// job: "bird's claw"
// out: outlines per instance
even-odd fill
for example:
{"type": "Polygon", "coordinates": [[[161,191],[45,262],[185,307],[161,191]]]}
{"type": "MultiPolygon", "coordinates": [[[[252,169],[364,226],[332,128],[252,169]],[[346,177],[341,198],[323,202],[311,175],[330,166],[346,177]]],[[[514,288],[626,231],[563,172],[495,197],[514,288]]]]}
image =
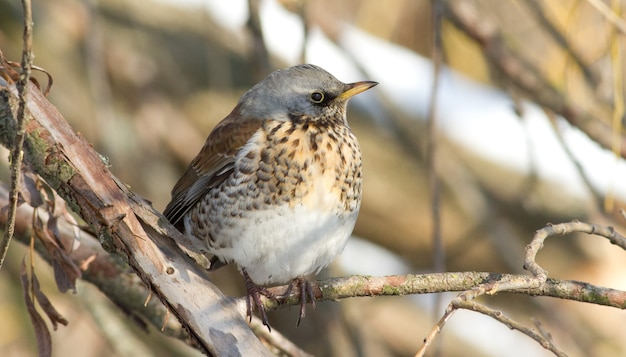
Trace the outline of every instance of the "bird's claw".
{"type": "Polygon", "coordinates": [[[247,292],[246,299],[246,315],[251,323],[252,317],[253,304],[256,310],[260,313],[263,325],[267,326],[270,333],[271,329],[265,309],[260,297],[262,295],[269,299],[275,300],[278,304],[278,300],[274,294],[264,287],[256,285],[250,278],[248,274],[244,270],[243,272],[247,292]]]}
{"type": "Polygon", "coordinates": [[[285,302],[295,287],[298,287],[300,295],[299,297],[300,301],[300,312],[299,317],[297,323],[298,327],[302,318],[306,317],[306,308],[307,298],[311,303],[312,306],[315,310],[315,295],[312,288],[310,282],[303,277],[297,277],[290,283],[285,293],[282,298],[284,303],[285,302]]]}

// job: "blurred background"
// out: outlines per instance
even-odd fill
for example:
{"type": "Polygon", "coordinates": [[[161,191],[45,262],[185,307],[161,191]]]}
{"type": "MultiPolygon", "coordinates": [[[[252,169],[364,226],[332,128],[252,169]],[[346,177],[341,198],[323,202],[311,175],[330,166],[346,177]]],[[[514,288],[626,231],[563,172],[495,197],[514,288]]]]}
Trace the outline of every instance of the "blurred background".
{"type": "MultiPolygon", "coordinates": [[[[55,79],[49,98],[71,125],[108,159],[114,174],[161,210],[169,201],[171,189],[214,125],[229,113],[242,93],[273,70],[304,62],[318,64],[343,81],[376,80],[381,85],[351,100],[349,122],[360,141],[364,159],[363,203],[353,238],[340,258],[320,276],[405,274],[444,271],[479,271],[521,273],[525,245],[543,225],[577,219],[626,231],[620,212],[626,198],[623,132],[624,23],[622,13],[625,1],[557,0],[492,1],[358,0],[335,1],[257,0],[145,0],[60,0],[33,2],[35,64],[46,69],[55,79]],[[433,205],[440,209],[440,225],[433,218],[433,205]],[[441,249],[435,249],[434,233],[439,232],[441,249]],[[442,51],[433,55],[438,40],[442,51]],[[442,65],[436,78],[435,64],[442,65]]],[[[296,329],[297,307],[269,313],[272,325],[306,351],[319,356],[413,356],[453,295],[443,294],[438,303],[433,296],[358,298],[319,304],[296,329]]],[[[50,268],[42,261],[35,268],[55,306],[71,323],[53,332],[54,355],[109,356],[194,356],[200,353],[175,340],[138,329],[91,284],[79,284],[77,295],[56,293],[50,268]],[[133,341],[132,347],[120,348],[121,340],[133,341]]],[[[626,314],[617,309],[554,299],[502,294],[478,299],[529,327],[536,323],[553,337],[555,343],[572,356],[625,356],[623,332],[626,314]]],[[[626,289],[626,253],[598,237],[576,235],[549,239],[537,260],[554,278],[579,280],[616,289],[626,289]]],[[[476,313],[462,311],[453,316],[439,337],[442,356],[536,356],[551,355],[529,338],[476,313]]],[[[0,279],[0,350],[3,356],[36,356],[36,345],[23,304],[18,271],[26,247],[14,241],[0,279]]],[[[20,62],[22,14],[19,0],[0,1],[0,48],[8,59],[20,62]]],[[[227,294],[240,297],[244,292],[243,280],[233,268],[213,273],[216,284],[227,294]]],[[[8,150],[0,151],[0,180],[8,183],[8,150]]]]}

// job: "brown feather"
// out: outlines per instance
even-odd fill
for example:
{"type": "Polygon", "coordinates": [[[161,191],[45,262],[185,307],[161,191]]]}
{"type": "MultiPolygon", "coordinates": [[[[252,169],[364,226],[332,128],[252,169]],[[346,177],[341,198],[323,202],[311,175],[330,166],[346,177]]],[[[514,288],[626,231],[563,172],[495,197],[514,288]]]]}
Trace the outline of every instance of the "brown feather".
{"type": "Polygon", "coordinates": [[[191,209],[213,188],[217,186],[232,174],[236,154],[248,141],[253,134],[259,130],[263,121],[258,119],[247,119],[240,116],[239,105],[214,128],[198,155],[194,158],[182,176],[172,190],[172,200],[166,207],[163,213],[168,220],[181,231],[183,230],[183,217],[191,209]]]}

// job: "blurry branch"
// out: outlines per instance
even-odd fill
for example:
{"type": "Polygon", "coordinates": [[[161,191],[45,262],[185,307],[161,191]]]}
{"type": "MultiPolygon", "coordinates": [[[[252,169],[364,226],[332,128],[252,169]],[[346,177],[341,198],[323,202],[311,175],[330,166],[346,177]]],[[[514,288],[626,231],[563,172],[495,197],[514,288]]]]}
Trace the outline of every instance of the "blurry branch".
{"type": "Polygon", "coordinates": [[[130,23],[136,26],[162,31],[164,28],[171,32],[179,32],[191,36],[209,37],[211,41],[217,43],[222,47],[227,49],[229,53],[244,55],[247,47],[243,38],[231,32],[223,31],[217,23],[207,16],[204,11],[187,11],[182,7],[164,2],[151,1],[147,7],[145,2],[131,2],[124,0],[109,0],[95,2],[96,11],[107,18],[124,23],[130,23]]]}
{"type": "Polygon", "coordinates": [[[587,172],[583,167],[579,159],[575,156],[570,147],[565,141],[562,131],[559,127],[558,123],[558,119],[554,114],[554,113],[544,108],[544,112],[551,124],[560,146],[562,148],[569,159],[574,165],[578,174],[591,194],[595,207],[600,209],[603,198],[602,194],[591,182],[591,180],[587,172]]]}
{"type": "MultiPolygon", "coordinates": [[[[382,126],[391,133],[401,146],[409,152],[411,156],[419,160],[425,160],[425,151],[421,144],[426,138],[423,134],[427,132],[412,116],[408,115],[402,111],[383,95],[379,93],[380,103],[384,108],[384,113],[375,123],[382,126]]],[[[358,58],[355,58],[351,51],[346,50],[347,43],[343,36],[343,24],[330,16],[314,16],[311,21],[315,21],[312,25],[319,27],[322,32],[339,48],[343,50],[343,54],[351,59],[351,64],[369,77],[368,72],[361,64],[358,58]]]]}
{"type": "MultiPolygon", "coordinates": [[[[430,208],[432,224],[432,229],[431,236],[433,255],[433,270],[436,272],[444,272],[446,269],[446,256],[445,247],[442,234],[441,209],[441,188],[439,164],[440,159],[439,154],[439,134],[437,129],[438,125],[438,105],[439,91],[441,76],[441,68],[444,60],[442,38],[442,25],[443,7],[442,0],[431,0],[432,12],[433,33],[432,48],[432,64],[433,78],[428,109],[427,122],[428,136],[427,140],[426,161],[428,169],[428,183],[430,198],[430,208]]],[[[436,320],[437,315],[443,306],[443,294],[436,294],[433,298],[434,302],[433,316],[436,320]]],[[[441,342],[437,346],[434,354],[441,357],[442,347],[441,342]]]]}
{"type": "Polygon", "coordinates": [[[611,10],[605,3],[600,0],[587,0],[587,2],[591,4],[597,10],[623,34],[626,34],[626,22],[613,12],[611,10]]]}
{"type": "MultiPolygon", "coordinates": [[[[622,119],[624,114],[624,98],[622,58],[621,51],[622,47],[621,42],[622,35],[617,31],[613,31],[611,38],[611,59],[612,69],[613,101],[614,104],[611,123],[613,131],[612,142],[612,152],[618,157],[622,147],[622,139],[620,134],[623,129],[622,119]]],[[[613,184],[609,186],[609,190],[604,202],[604,207],[606,212],[612,212],[615,205],[613,191],[613,186],[616,180],[613,180],[613,184]]],[[[620,1],[613,1],[613,12],[617,14],[621,14],[621,6],[620,1]]]]}
{"type": "MultiPolygon", "coordinates": [[[[102,20],[98,17],[97,8],[98,0],[89,0],[85,2],[89,24],[83,44],[86,58],[85,62],[87,77],[87,82],[92,98],[98,98],[98,100],[94,101],[95,109],[93,113],[93,119],[98,132],[105,133],[114,131],[109,128],[116,124],[114,113],[114,108],[112,92],[110,81],[107,71],[106,66],[107,51],[102,28],[102,20]]],[[[95,138],[100,142],[95,142],[96,146],[102,147],[108,152],[115,152],[116,146],[110,136],[104,135],[99,135],[95,138]]]]}
{"type": "MultiPolygon", "coordinates": [[[[26,111],[26,124],[24,154],[27,162],[91,227],[106,248],[115,252],[124,258],[154,295],[176,316],[202,351],[211,355],[251,355],[252,351],[261,355],[270,355],[248,327],[243,318],[243,307],[225,296],[206,278],[206,273],[187,257],[174,242],[171,237],[184,244],[186,238],[175,229],[155,210],[145,201],[131,192],[115,179],[88,142],[76,134],[60,114],[42,95],[34,86],[29,84],[26,111]]],[[[15,131],[17,96],[15,87],[0,79],[0,140],[4,146],[11,147],[15,131]]]]}
{"type": "Polygon", "coordinates": [[[248,0],[249,18],[248,17],[247,28],[248,28],[252,38],[251,42],[252,50],[252,55],[250,56],[255,66],[254,70],[255,82],[259,81],[267,75],[272,70],[268,51],[265,43],[262,29],[261,18],[259,13],[260,9],[260,0],[248,0]]]}
{"type": "Polygon", "coordinates": [[[438,145],[439,141],[437,117],[438,113],[437,106],[439,94],[439,88],[441,68],[443,61],[441,31],[441,24],[443,8],[442,1],[436,0],[432,2],[433,9],[432,13],[433,19],[433,42],[432,46],[433,64],[433,79],[429,104],[428,117],[428,137],[427,160],[429,171],[428,175],[431,206],[432,228],[433,226],[432,239],[434,256],[433,260],[434,262],[433,267],[435,272],[441,272],[445,271],[445,255],[443,239],[441,233],[441,187],[439,178],[438,161],[438,145]]]}
{"type": "Polygon", "coordinates": [[[595,88],[599,83],[599,75],[593,71],[586,65],[578,51],[573,48],[571,44],[546,15],[546,9],[542,6],[542,2],[538,0],[529,0],[523,3],[531,10],[541,26],[545,29],[559,46],[568,53],[571,58],[583,73],[585,78],[589,85],[595,88]]]}
{"type": "Polygon", "coordinates": [[[305,2],[295,2],[296,7],[295,12],[300,18],[302,22],[303,26],[303,40],[300,58],[300,63],[307,63],[307,45],[309,40],[310,34],[310,24],[308,20],[308,8],[305,2]]]}
{"type": "MultiPolygon", "coordinates": [[[[610,150],[612,146],[614,134],[610,125],[577,106],[550,84],[535,66],[523,60],[521,55],[515,52],[505,44],[496,26],[483,18],[471,2],[462,0],[452,0],[443,2],[446,8],[445,15],[451,22],[455,26],[480,45],[483,49],[483,54],[493,69],[501,73],[503,77],[522,93],[537,104],[547,108],[566,119],[570,124],[578,128],[601,146],[610,150]]],[[[626,147],[622,147],[618,154],[626,159],[626,147]]],[[[619,133],[621,140],[626,140],[623,134],[619,133]]]]}
{"type": "MultiPolygon", "coordinates": [[[[33,25],[31,4],[29,0],[23,0],[22,5],[24,14],[23,19],[24,23],[23,32],[23,46],[21,67],[19,77],[16,84],[19,100],[17,112],[17,126],[13,139],[12,145],[8,145],[11,149],[11,162],[10,166],[11,176],[11,190],[9,194],[9,209],[7,225],[0,243],[0,270],[4,261],[12,238],[14,233],[15,223],[15,217],[17,209],[19,184],[23,154],[22,150],[24,142],[25,128],[24,130],[26,98],[28,91],[28,84],[30,77],[33,58],[32,47],[32,27],[33,25]]],[[[6,67],[4,57],[0,52],[0,67],[6,67]]]]}

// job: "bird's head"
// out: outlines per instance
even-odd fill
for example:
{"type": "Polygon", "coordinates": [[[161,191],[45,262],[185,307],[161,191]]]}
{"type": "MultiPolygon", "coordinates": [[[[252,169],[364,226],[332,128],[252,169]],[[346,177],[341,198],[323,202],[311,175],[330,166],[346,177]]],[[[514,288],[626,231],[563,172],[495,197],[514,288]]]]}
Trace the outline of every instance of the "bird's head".
{"type": "Polygon", "coordinates": [[[309,64],[304,64],[273,72],[243,95],[239,102],[239,110],[242,115],[249,118],[270,119],[288,121],[300,117],[306,117],[312,120],[322,120],[329,117],[335,117],[339,114],[345,121],[346,104],[349,98],[378,84],[377,82],[365,81],[347,84],[340,81],[323,69],[317,66],[309,64]]]}

